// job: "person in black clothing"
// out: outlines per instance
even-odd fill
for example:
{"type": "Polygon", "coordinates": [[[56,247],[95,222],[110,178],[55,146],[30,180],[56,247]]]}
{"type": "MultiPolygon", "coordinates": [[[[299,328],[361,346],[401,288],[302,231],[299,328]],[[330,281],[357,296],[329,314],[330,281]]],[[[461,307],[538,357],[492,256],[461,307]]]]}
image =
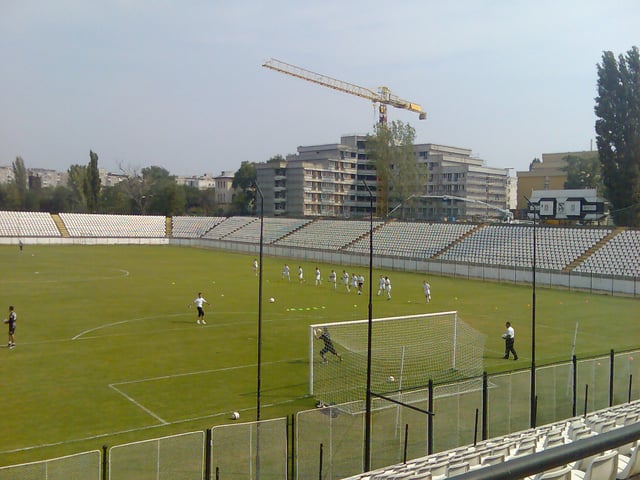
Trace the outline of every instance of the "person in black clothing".
{"type": "Polygon", "coordinates": [[[316,337],[324,343],[324,347],[319,353],[322,359],[323,363],[327,363],[327,360],[325,356],[326,353],[331,353],[338,357],[342,361],[341,355],[337,353],[334,346],[332,341],[327,327],[323,327],[316,332],[316,337]]]}
{"type": "Polygon", "coordinates": [[[5,324],[8,324],[8,348],[13,349],[15,346],[15,331],[16,327],[17,315],[14,310],[14,306],[9,306],[9,318],[4,321],[5,324]]]}

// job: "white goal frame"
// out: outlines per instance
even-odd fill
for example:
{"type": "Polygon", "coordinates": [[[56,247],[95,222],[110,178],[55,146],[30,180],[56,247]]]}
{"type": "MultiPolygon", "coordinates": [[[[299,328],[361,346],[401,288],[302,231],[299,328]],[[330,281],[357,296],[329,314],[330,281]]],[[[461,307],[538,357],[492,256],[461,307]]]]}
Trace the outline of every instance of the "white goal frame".
{"type": "MultiPolygon", "coordinates": [[[[456,368],[456,353],[458,326],[458,311],[447,311],[441,312],[419,314],[393,317],[385,317],[372,319],[372,323],[401,321],[419,318],[424,318],[426,322],[433,317],[450,316],[453,320],[452,350],[451,365],[452,370],[456,368]]],[[[342,327],[350,325],[357,325],[368,324],[368,319],[361,320],[315,324],[309,326],[309,388],[309,394],[314,395],[314,352],[314,338],[316,329],[324,327],[342,327]]]]}

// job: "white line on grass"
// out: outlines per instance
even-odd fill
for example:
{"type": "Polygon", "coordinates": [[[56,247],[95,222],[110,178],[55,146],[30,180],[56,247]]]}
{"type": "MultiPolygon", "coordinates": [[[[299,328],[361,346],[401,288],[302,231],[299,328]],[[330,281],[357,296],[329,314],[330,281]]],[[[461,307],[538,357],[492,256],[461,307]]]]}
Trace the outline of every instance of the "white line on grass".
{"type": "Polygon", "coordinates": [[[86,330],[72,337],[72,340],[76,340],[84,335],[98,330],[132,322],[161,318],[176,317],[185,315],[186,314],[182,313],[177,314],[159,315],[129,319],[102,325],[86,330]]]}
{"type": "Polygon", "coordinates": [[[117,384],[110,384],[109,387],[124,397],[136,406],[157,420],[163,425],[167,425],[169,423],[163,419],[137,401],[127,394],[120,390],[115,386],[117,384]]]}
{"type": "Polygon", "coordinates": [[[117,271],[122,273],[122,275],[116,275],[100,277],[94,277],[72,278],[68,279],[62,278],[58,278],[49,280],[40,278],[36,280],[32,279],[24,280],[14,280],[6,281],[0,280],[0,284],[8,283],[15,284],[30,283],[28,284],[40,283],[38,284],[51,283],[75,283],[80,282],[101,281],[122,278],[130,276],[130,272],[126,270],[122,269],[114,269],[117,271]]]}
{"type": "MultiPolygon", "coordinates": [[[[102,438],[139,432],[161,428],[167,426],[175,425],[224,416],[228,416],[233,412],[224,412],[170,422],[160,425],[154,425],[94,435],[63,441],[46,443],[13,449],[0,451],[0,454],[6,454],[22,452],[34,450],[41,448],[46,448],[63,445],[69,445],[75,443],[96,440],[102,438]]],[[[305,395],[294,399],[262,405],[263,408],[268,407],[272,407],[289,403],[305,398],[305,395]]],[[[238,410],[242,412],[255,410],[252,408],[248,408],[243,410],[238,410]]],[[[194,431],[198,429],[196,427],[194,431]]]]}

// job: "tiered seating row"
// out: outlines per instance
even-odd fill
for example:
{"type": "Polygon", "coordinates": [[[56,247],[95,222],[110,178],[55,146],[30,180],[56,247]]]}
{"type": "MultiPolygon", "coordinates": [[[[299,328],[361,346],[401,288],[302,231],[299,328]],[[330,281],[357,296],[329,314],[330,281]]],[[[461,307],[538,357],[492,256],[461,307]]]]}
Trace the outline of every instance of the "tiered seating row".
{"type": "MultiPolygon", "coordinates": [[[[373,242],[374,253],[378,255],[411,257],[416,258],[429,258],[477,226],[472,224],[430,223],[391,222],[383,225],[374,231],[373,242]]],[[[358,252],[369,252],[369,241],[368,236],[349,246],[344,250],[358,252]]]]}
{"type": "Polygon", "coordinates": [[[451,261],[498,265],[510,265],[520,267],[531,266],[533,253],[533,229],[536,228],[536,263],[539,268],[561,270],[578,258],[608,234],[612,230],[608,229],[539,227],[516,225],[490,225],[480,229],[472,235],[464,239],[442,254],[439,258],[451,261]]]}
{"type": "Polygon", "coordinates": [[[178,216],[172,218],[172,236],[178,238],[200,238],[208,231],[226,219],[226,217],[213,217],[191,216],[178,216]]]}
{"type": "MultiPolygon", "coordinates": [[[[390,466],[350,477],[346,480],[437,479],[450,478],[463,473],[528,455],[602,433],[640,421],[640,402],[621,405],[590,414],[585,417],[576,417],[540,427],[483,441],[474,446],[467,446],[412,460],[408,463],[390,466]]],[[[589,471],[596,468],[604,469],[603,465],[608,465],[613,475],[599,478],[611,478],[626,479],[640,473],[640,447],[638,441],[606,453],[603,459],[595,455],[565,466],[564,475],[543,478],[585,478],[589,471]]],[[[531,478],[536,480],[542,478],[543,473],[531,478]]]]}
{"type": "Polygon", "coordinates": [[[159,238],[166,237],[166,221],[164,216],[126,215],[90,214],[70,213],[60,213],[60,217],[68,231],[71,237],[105,237],[134,238],[138,237],[145,238],[159,238]]]}
{"type": "MultiPolygon", "coordinates": [[[[275,242],[276,245],[294,246],[310,248],[318,248],[339,249],[356,240],[363,235],[368,235],[370,228],[370,221],[364,221],[322,220],[318,220],[308,224],[303,228],[275,242]]],[[[379,220],[372,223],[374,228],[382,224],[379,220]]]]}
{"type": "Polygon", "coordinates": [[[41,212],[28,212],[0,211],[0,236],[13,237],[59,237],[61,234],[52,218],[50,214],[41,212]]]}
{"type": "MultiPolygon", "coordinates": [[[[299,219],[277,218],[264,218],[263,227],[263,240],[265,244],[270,244],[301,227],[311,222],[311,220],[299,219]]],[[[251,243],[259,243],[260,239],[260,220],[251,222],[228,234],[224,240],[228,240],[251,243]]]]}
{"type": "Polygon", "coordinates": [[[636,230],[624,230],[613,237],[573,270],[578,272],[593,273],[608,275],[619,275],[635,277],[640,277],[640,231],[636,230]]]}
{"type": "Polygon", "coordinates": [[[218,224],[204,235],[203,238],[216,239],[221,239],[252,222],[260,220],[254,217],[234,216],[236,217],[230,217],[218,224]]]}
{"type": "MultiPolygon", "coordinates": [[[[375,255],[444,260],[459,263],[469,263],[526,268],[531,266],[533,253],[533,225],[497,225],[481,226],[466,224],[395,222],[385,223],[375,220],[373,246],[375,255]]],[[[269,244],[307,248],[316,248],[364,253],[369,251],[369,220],[319,220],[276,218],[264,218],[264,242],[269,244]]],[[[536,264],[540,269],[562,270],[578,259],[610,233],[610,228],[571,228],[536,226],[536,264]]],[[[121,237],[166,238],[166,217],[151,216],[61,213],[60,217],[72,237],[121,237]]],[[[640,277],[640,230],[624,230],[610,239],[575,268],[575,272],[632,277],[640,277]]],[[[260,220],[255,217],[182,217],[172,218],[172,235],[177,238],[197,238],[220,239],[250,243],[259,243],[260,220]]],[[[0,237],[60,237],[61,233],[49,213],[0,211],[0,237]]]]}

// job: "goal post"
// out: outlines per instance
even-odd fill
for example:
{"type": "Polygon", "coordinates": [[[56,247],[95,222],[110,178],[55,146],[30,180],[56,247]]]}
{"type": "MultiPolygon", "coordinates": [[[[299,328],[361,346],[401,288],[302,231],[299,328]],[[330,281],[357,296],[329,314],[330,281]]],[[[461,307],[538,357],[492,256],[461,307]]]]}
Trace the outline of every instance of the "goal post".
{"type": "MultiPolygon", "coordinates": [[[[424,388],[431,379],[437,384],[481,375],[485,337],[460,319],[457,311],[443,312],[372,319],[371,387],[374,392],[393,392],[424,388]]],[[[309,393],[325,404],[338,404],[361,401],[365,398],[368,351],[368,320],[363,320],[316,324],[309,326],[309,393]]]]}

